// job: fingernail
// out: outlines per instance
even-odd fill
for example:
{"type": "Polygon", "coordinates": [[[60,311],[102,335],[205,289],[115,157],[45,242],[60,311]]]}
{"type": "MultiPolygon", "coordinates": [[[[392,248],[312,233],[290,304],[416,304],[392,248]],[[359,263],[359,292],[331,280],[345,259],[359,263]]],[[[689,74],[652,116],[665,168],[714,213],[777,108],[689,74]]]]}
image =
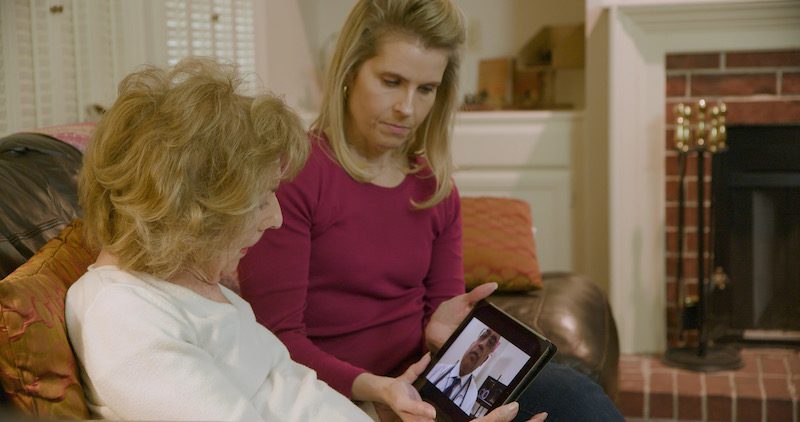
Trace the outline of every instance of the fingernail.
{"type": "Polygon", "coordinates": [[[517,402],[512,402],[506,406],[505,412],[507,416],[512,417],[516,415],[518,411],[519,405],[517,402]]]}
{"type": "Polygon", "coordinates": [[[536,422],[544,422],[548,416],[548,413],[544,412],[542,414],[538,415],[535,419],[536,422]]]}

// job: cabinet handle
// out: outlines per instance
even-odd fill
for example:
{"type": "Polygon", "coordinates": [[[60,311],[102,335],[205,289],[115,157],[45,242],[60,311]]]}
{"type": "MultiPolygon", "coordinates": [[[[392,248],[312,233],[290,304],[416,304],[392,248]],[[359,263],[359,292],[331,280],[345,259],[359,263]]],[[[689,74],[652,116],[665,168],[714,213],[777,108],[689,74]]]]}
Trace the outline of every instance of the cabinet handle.
{"type": "Polygon", "coordinates": [[[59,14],[63,12],[63,5],[55,5],[51,6],[49,10],[50,10],[51,14],[59,14]]]}

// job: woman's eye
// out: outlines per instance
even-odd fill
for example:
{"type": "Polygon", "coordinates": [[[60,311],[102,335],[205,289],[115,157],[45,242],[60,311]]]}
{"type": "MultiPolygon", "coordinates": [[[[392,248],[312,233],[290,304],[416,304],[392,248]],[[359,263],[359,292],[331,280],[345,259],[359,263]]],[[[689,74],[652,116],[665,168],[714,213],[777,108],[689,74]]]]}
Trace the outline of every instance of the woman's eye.
{"type": "Polygon", "coordinates": [[[424,94],[429,94],[435,92],[435,87],[425,85],[419,87],[419,91],[424,94]]]}
{"type": "Polygon", "coordinates": [[[383,79],[384,86],[385,85],[391,87],[397,86],[399,85],[399,81],[395,79],[383,79]]]}

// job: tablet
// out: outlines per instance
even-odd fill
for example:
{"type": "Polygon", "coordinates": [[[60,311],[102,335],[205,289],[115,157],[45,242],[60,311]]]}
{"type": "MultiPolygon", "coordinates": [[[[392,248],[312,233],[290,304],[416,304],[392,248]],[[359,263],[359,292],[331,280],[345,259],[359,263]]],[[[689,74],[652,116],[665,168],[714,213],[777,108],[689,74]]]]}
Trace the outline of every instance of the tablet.
{"type": "Polygon", "coordinates": [[[481,300],[433,358],[423,373],[415,380],[414,385],[424,400],[434,405],[437,411],[437,421],[466,421],[486,414],[498,407],[515,400],[556,352],[556,347],[547,339],[488,302],[481,300]]]}

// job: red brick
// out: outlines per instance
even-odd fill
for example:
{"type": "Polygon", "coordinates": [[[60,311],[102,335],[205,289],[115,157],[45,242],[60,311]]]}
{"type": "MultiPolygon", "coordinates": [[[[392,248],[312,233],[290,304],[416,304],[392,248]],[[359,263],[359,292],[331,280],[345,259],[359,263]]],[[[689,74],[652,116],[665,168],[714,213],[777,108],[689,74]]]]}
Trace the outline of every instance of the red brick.
{"type": "Polygon", "coordinates": [[[743,353],[741,355],[743,366],[738,372],[737,376],[744,376],[755,375],[759,373],[758,364],[759,355],[743,353]]]}
{"type": "MultiPolygon", "coordinates": [[[[684,206],[684,229],[688,232],[691,230],[696,230],[698,212],[695,200],[689,201],[687,199],[687,202],[684,206]]],[[[666,226],[673,226],[677,227],[678,223],[678,209],[677,204],[673,206],[667,206],[665,211],[666,213],[666,226]]],[[[704,222],[707,228],[708,226],[710,215],[710,208],[705,208],[704,222]]]]}
{"type": "Polygon", "coordinates": [[[735,124],[768,124],[791,123],[800,123],[800,100],[786,101],[761,101],[731,102],[727,103],[727,121],[728,125],[735,124]]]}
{"type": "Polygon", "coordinates": [[[770,67],[793,66],[800,66],[800,50],[785,50],[781,51],[742,52],[726,53],[726,67],[730,68],[747,67],[770,67]]]}
{"type": "Polygon", "coordinates": [[[644,394],[640,392],[635,392],[620,390],[617,400],[617,406],[620,412],[626,417],[635,417],[639,418],[644,417],[644,394]]]}
{"type": "Polygon", "coordinates": [[[693,69],[716,68],[720,67],[720,53],[697,53],[695,54],[668,54],[666,57],[666,69],[693,69]]]}
{"type": "Polygon", "coordinates": [[[731,397],[725,396],[707,396],[707,417],[709,421],[723,421],[728,422],[732,420],[732,406],[733,406],[731,397]]]}
{"type": "Polygon", "coordinates": [[[673,418],[674,400],[672,393],[650,393],[650,409],[649,416],[652,418],[660,418],[671,419],[673,418]]]}
{"type": "Polygon", "coordinates": [[[678,75],[667,76],[666,87],[666,97],[682,97],[686,96],[687,80],[687,75],[682,74],[678,75]]]}
{"type": "Polygon", "coordinates": [[[782,78],[782,83],[781,94],[800,94],[800,73],[792,72],[784,72],[782,78]]]}
{"type": "Polygon", "coordinates": [[[774,377],[764,376],[762,380],[766,397],[770,399],[776,399],[791,400],[792,396],[791,392],[790,392],[787,379],[783,377],[774,377]]]}
{"type": "Polygon", "coordinates": [[[762,394],[758,377],[754,374],[746,374],[741,372],[744,368],[735,374],[734,378],[736,389],[736,393],[739,398],[753,398],[761,400],[762,394]]]}
{"type": "Polygon", "coordinates": [[[633,374],[642,375],[642,358],[637,355],[625,355],[620,357],[619,368],[620,374],[627,373],[633,374]]]}
{"type": "Polygon", "coordinates": [[[651,361],[651,365],[655,370],[651,373],[650,384],[650,389],[651,393],[668,393],[671,395],[673,391],[673,377],[671,368],[667,367],[658,360],[651,361]]]}
{"type": "Polygon", "coordinates": [[[688,372],[677,372],[677,388],[679,394],[700,396],[702,390],[700,373],[686,371],[688,372]]]}
{"type": "Polygon", "coordinates": [[[708,374],[706,377],[706,389],[707,395],[711,396],[730,397],[732,392],[730,375],[722,375],[708,374]]]}
{"type": "Polygon", "coordinates": [[[762,373],[766,375],[768,374],[777,375],[787,375],[787,369],[783,357],[777,356],[762,356],[761,359],[762,369],[762,373]]]}
{"type": "Polygon", "coordinates": [[[791,373],[795,375],[800,375],[800,354],[796,353],[793,354],[787,357],[788,360],[791,373]]]}
{"type": "Polygon", "coordinates": [[[764,420],[762,416],[763,415],[762,408],[762,400],[760,399],[738,397],[736,406],[737,420],[742,421],[760,421],[764,420]]]}
{"type": "Polygon", "coordinates": [[[768,400],[767,405],[767,421],[793,421],[793,404],[791,400],[782,399],[784,400],[768,400]]]}
{"type": "Polygon", "coordinates": [[[698,74],[690,76],[690,96],[743,96],[765,94],[777,94],[777,77],[775,73],[769,74],[698,74]]]}
{"type": "MultiPolygon", "coordinates": [[[[697,261],[695,256],[687,256],[685,253],[683,260],[683,271],[682,276],[690,293],[692,291],[691,284],[697,276],[698,269],[697,266],[697,261]]],[[[667,259],[667,276],[677,276],[677,257],[671,257],[667,259]]]]}
{"type": "Polygon", "coordinates": [[[700,395],[678,395],[678,413],[677,418],[681,420],[702,420],[702,399],[700,395]]]}
{"type": "Polygon", "coordinates": [[[629,375],[621,375],[621,376],[618,382],[619,387],[619,391],[634,392],[642,392],[646,389],[644,388],[645,382],[644,377],[640,375],[636,376],[628,374],[629,375]]]}
{"type": "Polygon", "coordinates": [[[702,402],[701,397],[702,389],[700,377],[700,373],[690,372],[678,372],[677,377],[678,399],[678,418],[682,419],[697,420],[702,419],[702,402]]]}

